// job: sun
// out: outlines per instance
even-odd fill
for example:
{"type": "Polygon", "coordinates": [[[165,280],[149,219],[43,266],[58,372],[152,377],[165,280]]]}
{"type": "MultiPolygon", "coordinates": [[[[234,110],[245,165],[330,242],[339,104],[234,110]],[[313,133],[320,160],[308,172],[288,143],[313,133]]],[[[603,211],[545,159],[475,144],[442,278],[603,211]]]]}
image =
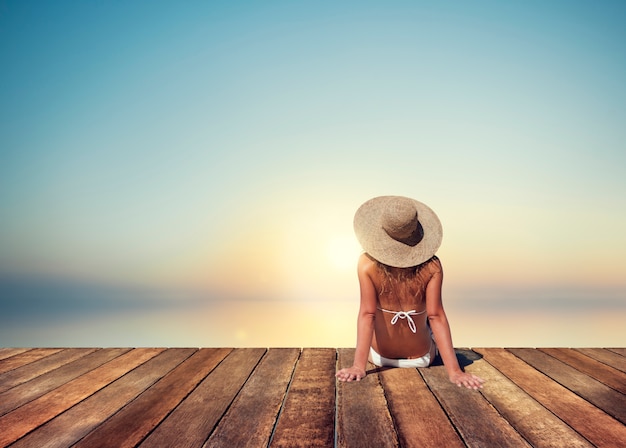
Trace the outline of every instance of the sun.
{"type": "Polygon", "coordinates": [[[331,265],[338,270],[347,270],[355,267],[360,252],[360,248],[354,236],[350,235],[336,235],[329,238],[326,248],[327,257],[331,265]]]}

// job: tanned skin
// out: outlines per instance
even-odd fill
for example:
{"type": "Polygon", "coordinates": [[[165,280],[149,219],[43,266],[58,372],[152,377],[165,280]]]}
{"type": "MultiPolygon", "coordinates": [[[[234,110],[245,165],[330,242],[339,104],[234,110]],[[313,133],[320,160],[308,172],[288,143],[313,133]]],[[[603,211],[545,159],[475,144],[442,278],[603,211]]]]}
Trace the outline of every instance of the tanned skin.
{"type": "MultiPolygon", "coordinates": [[[[443,271],[440,261],[435,257],[423,264],[417,274],[424,286],[419,295],[406,294],[392,297],[381,294],[384,278],[378,263],[366,254],[361,254],[358,263],[358,276],[360,287],[360,307],[357,322],[357,342],[353,366],[337,371],[336,377],[344,382],[358,381],[365,377],[370,346],[385,358],[419,358],[428,353],[431,347],[430,331],[427,324],[427,318],[449,378],[452,383],[471,389],[477,389],[482,387],[484,380],[472,374],[466,373],[460,368],[453,346],[450,328],[442,302],[442,293],[443,271]],[[390,322],[392,315],[383,312],[377,308],[399,311],[415,310],[419,312],[425,310],[423,314],[412,316],[416,326],[416,333],[412,332],[404,319],[400,319],[394,326],[390,322]]],[[[401,268],[387,268],[392,275],[400,273],[401,268]]]]}

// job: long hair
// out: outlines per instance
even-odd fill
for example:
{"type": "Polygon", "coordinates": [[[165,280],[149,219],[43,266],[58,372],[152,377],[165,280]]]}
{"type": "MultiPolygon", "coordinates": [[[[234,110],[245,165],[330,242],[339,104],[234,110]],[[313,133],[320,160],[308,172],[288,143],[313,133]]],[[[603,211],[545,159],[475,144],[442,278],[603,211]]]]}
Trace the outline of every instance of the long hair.
{"type": "Polygon", "coordinates": [[[399,306],[413,306],[422,302],[425,298],[425,289],[430,276],[423,275],[423,271],[433,262],[439,265],[438,257],[434,256],[420,265],[406,268],[397,268],[386,265],[375,260],[378,270],[381,275],[381,288],[378,292],[379,298],[383,297],[385,302],[394,302],[399,306]]]}

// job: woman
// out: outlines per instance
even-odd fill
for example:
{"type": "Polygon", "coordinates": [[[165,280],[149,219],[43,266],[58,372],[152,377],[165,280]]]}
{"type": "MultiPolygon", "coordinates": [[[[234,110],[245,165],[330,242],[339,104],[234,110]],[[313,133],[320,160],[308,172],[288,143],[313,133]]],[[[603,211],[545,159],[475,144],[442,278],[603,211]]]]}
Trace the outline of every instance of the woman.
{"type": "Polygon", "coordinates": [[[364,377],[367,360],[378,366],[407,367],[428,367],[439,351],[451,382],[472,389],[481,388],[484,381],[477,376],[461,371],[453,347],[450,329],[442,303],[441,295],[443,275],[441,263],[435,254],[441,243],[442,235],[441,223],[435,213],[425,204],[409,198],[397,196],[380,196],[367,201],[357,210],[354,220],[355,233],[365,252],[359,257],[358,270],[361,297],[357,326],[357,344],[353,366],[339,370],[336,375],[340,381],[358,381],[364,377]]]}

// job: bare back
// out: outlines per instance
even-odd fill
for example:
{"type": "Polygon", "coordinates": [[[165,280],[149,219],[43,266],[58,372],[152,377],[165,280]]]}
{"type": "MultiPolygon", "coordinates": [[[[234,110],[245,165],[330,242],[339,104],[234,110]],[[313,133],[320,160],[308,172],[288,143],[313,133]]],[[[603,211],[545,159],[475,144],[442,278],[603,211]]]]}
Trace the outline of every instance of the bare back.
{"type": "Polygon", "coordinates": [[[418,358],[429,352],[431,345],[430,330],[427,325],[426,301],[427,287],[434,274],[442,270],[438,259],[434,257],[421,265],[413,268],[395,268],[381,265],[364,253],[368,261],[362,260],[366,265],[366,270],[376,292],[376,312],[374,324],[374,334],[372,340],[372,347],[381,355],[388,358],[418,358]],[[393,325],[395,313],[402,311],[407,312],[412,310],[416,313],[409,316],[399,316],[393,325]],[[415,325],[409,324],[410,318],[415,325]]]}

